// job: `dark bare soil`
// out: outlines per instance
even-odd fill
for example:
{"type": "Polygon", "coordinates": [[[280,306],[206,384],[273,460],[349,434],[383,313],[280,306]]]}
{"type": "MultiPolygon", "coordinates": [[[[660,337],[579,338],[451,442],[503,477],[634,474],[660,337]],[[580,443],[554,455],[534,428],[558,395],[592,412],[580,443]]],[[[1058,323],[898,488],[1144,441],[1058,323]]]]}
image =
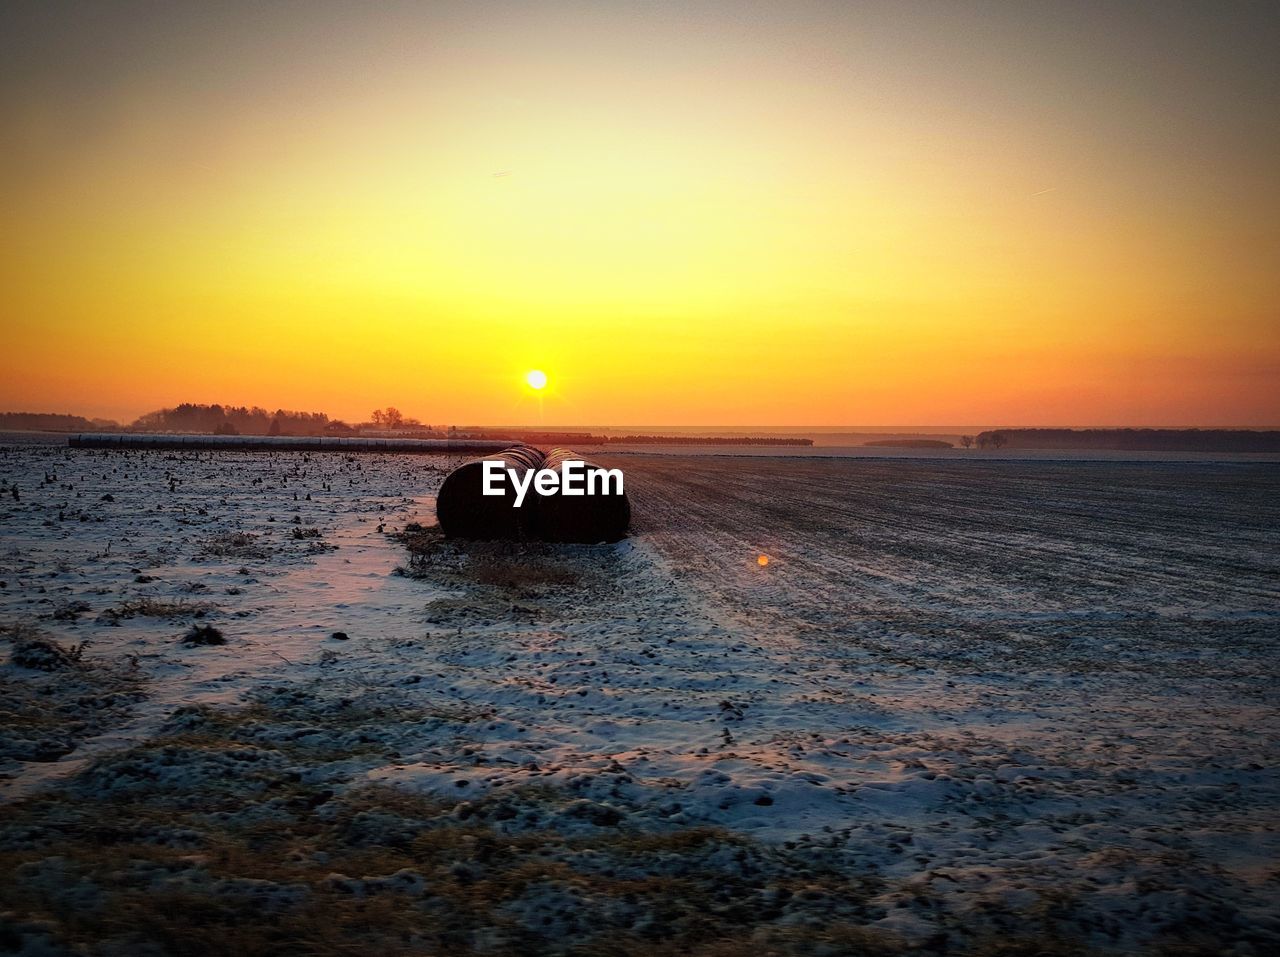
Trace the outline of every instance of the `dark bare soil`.
{"type": "Polygon", "coordinates": [[[430,525],[442,465],[416,457],[96,452],[36,447],[0,451],[4,482],[23,491],[0,510],[0,688],[0,951],[36,955],[593,955],[1125,954],[1262,956],[1280,948],[1277,639],[1280,634],[1280,467],[1254,463],[1135,463],[609,454],[599,464],[624,467],[636,522],[631,540],[616,547],[446,543],[430,525]]]}

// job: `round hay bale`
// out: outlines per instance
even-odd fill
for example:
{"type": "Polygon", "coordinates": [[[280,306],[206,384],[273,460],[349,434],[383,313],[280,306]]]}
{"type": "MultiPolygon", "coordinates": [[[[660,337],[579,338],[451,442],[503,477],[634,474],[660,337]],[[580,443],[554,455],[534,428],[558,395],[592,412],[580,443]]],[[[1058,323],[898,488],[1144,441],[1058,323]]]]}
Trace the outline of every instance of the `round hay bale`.
{"type": "MultiPolygon", "coordinates": [[[[538,496],[536,513],[537,533],[542,539],[552,542],[589,544],[617,542],[627,535],[631,514],[630,503],[625,493],[613,493],[614,483],[609,483],[610,494],[598,494],[565,496],[559,492],[538,496]]],[[[541,468],[561,471],[565,462],[570,460],[583,461],[588,471],[599,467],[570,449],[556,448],[547,453],[541,468]]]]}
{"type": "Polygon", "coordinates": [[[522,477],[525,472],[539,468],[544,458],[542,451],[531,446],[519,445],[491,455],[469,461],[455,469],[445,478],[437,497],[437,518],[442,532],[449,538],[524,540],[534,535],[534,512],[537,507],[536,496],[528,495],[519,509],[515,507],[516,495],[511,482],[505,479],[502,484],[503,494],[499,496],[485,496],[483,490],[485,461],[500,461],[506,469],[522,477]]]}

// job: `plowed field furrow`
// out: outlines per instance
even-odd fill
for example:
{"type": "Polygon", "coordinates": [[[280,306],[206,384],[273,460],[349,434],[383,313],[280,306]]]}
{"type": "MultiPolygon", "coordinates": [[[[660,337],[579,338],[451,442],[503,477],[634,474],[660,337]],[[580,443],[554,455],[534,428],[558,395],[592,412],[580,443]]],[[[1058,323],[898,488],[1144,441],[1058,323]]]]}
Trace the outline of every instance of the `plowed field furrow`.
{"type": "Polygon", "coordinates": [[[1138,644],[1199,648],[1218,642],[1251,644],[1260,632],[1280,626],[1280,471],[1268,465],[923,462],[894,460],[649,456],[619,456],[611,463],[625,467],[639,532],[653,543],[677,571],[693,571],[706,592],[746,617],[882,645],[886,632],[911,631],[890,636],[889,645],[938,658],[1019,656],[1032,648],[1047,668],[1078,664],[1081,655],[1096,656],[1101,667],[1139,652],[1138,644]],[[769,555],[768,567],[757,565],[758,554],[769,555]]]}

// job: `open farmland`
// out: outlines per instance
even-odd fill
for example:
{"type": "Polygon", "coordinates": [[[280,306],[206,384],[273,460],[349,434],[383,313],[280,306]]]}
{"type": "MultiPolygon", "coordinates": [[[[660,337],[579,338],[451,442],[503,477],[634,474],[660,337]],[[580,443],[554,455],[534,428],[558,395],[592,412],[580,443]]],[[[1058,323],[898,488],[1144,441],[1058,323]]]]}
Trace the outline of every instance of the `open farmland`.
{"type": "Polygon", "coordinates": [[[457,545],[433,532],[434,494],[450,462],[429,457],[94,451],[35,445],[0,452],[0,622],[5,630],[0,847],[5,940],[34,953],[351,953],[816,953],[1049,953],[1108,952],[1263,953],[1280,943],[1276,683],[1280,593],[1280,470],[1267,463],[1082,462],[611,455],[599,463],[624,468],[636,518],[633,538],[617,546],[457,545]],[[192,636],[207,624],[222,643],[192,636]]]}

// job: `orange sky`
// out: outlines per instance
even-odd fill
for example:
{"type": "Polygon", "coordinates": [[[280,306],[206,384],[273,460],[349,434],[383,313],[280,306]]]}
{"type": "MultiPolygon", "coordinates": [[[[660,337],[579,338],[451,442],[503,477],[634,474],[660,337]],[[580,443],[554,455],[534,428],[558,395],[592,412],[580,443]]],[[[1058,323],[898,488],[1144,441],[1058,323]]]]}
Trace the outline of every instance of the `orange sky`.
{"type": "Polygon", "coordinates": [[[308,4],[58,6],[0,13],[0,194],[3,307],[0,408],[122,417],[185,401],[284,406],[358,419],[386,403],[435,423],[538,421],[523,372],[547,370],[546,422],[609,424],[1280,424],[1280,71],[1275,64],[1276,12],[1267,5],[801,4],[308,4]]]}

